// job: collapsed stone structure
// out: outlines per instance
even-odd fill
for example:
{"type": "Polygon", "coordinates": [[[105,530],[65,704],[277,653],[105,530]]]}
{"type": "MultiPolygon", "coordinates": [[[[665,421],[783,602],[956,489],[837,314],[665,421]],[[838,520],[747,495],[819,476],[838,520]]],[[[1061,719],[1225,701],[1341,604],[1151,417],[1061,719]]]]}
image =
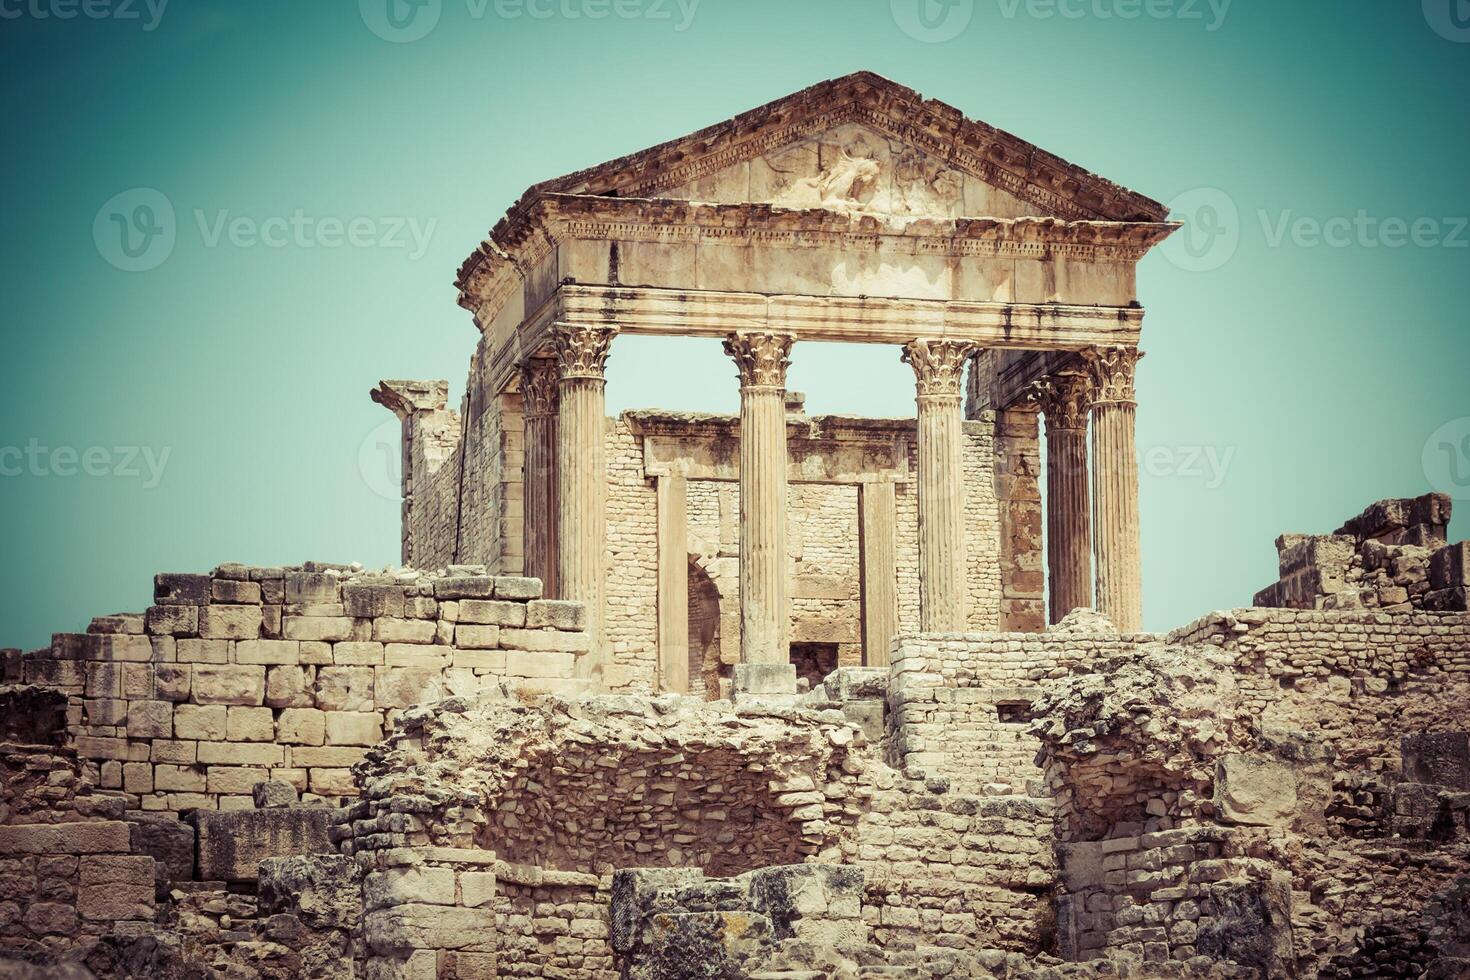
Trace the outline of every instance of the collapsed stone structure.
{"type": "Polygon", "coordinates": [[[459,286],[483,333],[460,412],[447,410],[448,383],[383,381],[372,396],[404,420],[404,569],[377,572],[330,564],[159,575],[146,613],[107,615],[35,652],[6,651],[0,700],[0,976],[473,978],[1260,977],[1470,977],[1470,545],[1447,543],[1448,498],[1380,501],[1330,535],[1280,538],[1280,579],[1249,608],[1215,613],[1167,633],[1141,632],[1132,392],[1140,319],[1131,268],[1171,228],[1160,206],[873,75],[831,81],[691,137],[532,189],[461,271],[459,286]],[[742,378],[739,419],[649,410],[603,419],[602,367],[616,332],[723,336],[742,378]],[[811,417],[783,380],[799,339],[896,343],[916,371],[917,421],[811,417]]]}

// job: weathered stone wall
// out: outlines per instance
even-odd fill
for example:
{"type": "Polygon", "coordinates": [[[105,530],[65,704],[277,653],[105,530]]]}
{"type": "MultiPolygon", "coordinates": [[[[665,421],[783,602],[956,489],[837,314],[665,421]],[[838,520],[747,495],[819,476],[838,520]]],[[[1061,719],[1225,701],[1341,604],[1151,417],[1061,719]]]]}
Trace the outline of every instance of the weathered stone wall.
{"type": "Polygon", "coordinates": [[[540,600],[537,580],[479,574],[427,575],[416,572],[376,575],[320,566],[295,569],[234,566],[205,575],[159,575],[155,583],[155,605],[144,614],[100,617],[85,634],[56,634],[50,647],[26,655],[21,666],[24,681],[53,687],[69,695],[69,731],[88,783],[125,794],[129,807],[176,812],[198,808],[249,808],[255,782],[278,779],[316,797],[333,799],[357,793],[349,771],[406,706],[487,689],[580,690],[586,683],[573,680],[575,660],[589,649],[584,610],[576,603],[540,600]]]}

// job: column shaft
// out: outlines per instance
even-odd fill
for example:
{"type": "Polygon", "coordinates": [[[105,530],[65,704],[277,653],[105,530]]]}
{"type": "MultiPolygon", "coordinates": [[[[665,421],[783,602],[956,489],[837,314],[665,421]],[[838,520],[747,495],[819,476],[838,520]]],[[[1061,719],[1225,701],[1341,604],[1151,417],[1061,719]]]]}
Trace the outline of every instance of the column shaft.
{"type": "Polygon", "coordinates": [[[556,362],[549,358],[534,358],[523,367],[521,388],[524,411],[524,463],[523,468],[524,574],[542,580],[544,597],[555,598],[558,594],[558,532],[559,519],[557,458],[559,453],[558,420],[558,384],[556,362]]]}
{"type": "Polygon", "coordinates": [[[661,692],[690,693],[689,632],[688,536],[687,517],[687,483],[683,475],[660,476],[656,483],[658,560],[658,687],[661,692]]]}
{"type": "Polygon", "coordinates": [[[905,347],[904,357],[915,369],[917,385],[918,423],[917,427],[921,629],[926,632],[960,632],[966,628],[964,487],[962,457],[963,420],[959,386],[964,362],[972,348],[957,342],[916,340],[905,347]]]}
{"type": "Polygon", "coordinates": [[[1047,510],[1049,599],[1050,623],[1057,623],[1075,608],[1092,608],[1091,527],[1089,508],[1087,456],[1087,435],[1085,429],[1054,428],[1047,424],[1047,510]]]}
{"type": "Polygon", "coordinates": [[[1075,608],[1092,608],[1092,580],[1090,496],[1088,486],[1087,418],[1093,395],[1089,376],[1068,372],[1038,381],[1033,390],[1046,419],[1047,457],[1047,519],[1049,622],[1057,623],[1075,608]]]}
{"type": "Polygon", "coordinates": [[[741,376],[740,447],[740,570],[741,662],[749,664],[789,664],[789,627],[787,557],[787,454],[785,400],[785,376],[793,337],[777,334],[754,332],[734,334],[725,341],[726,351],[736,360],[741,376]]]}
{"type": "Polygon", "coordinates": [[[1091,352],[1090,361],[1097,397],[1092,409],[1093,447],[1093,496],[1097,607],[1123,633],[1142,630],[1142,611],[1137,464],[1135,434],[1134,374],[1139,353],[1135,348],[1108,348],[1091,352]]]}
{"type": "Polygon", "coordinates": [[[896,513],[894,483],[863,483],[860,488],[860,520],[859,524],[862,586],[862,618],[865,666],[887,666],[890,661],[890,646],[897,633],[897,596],[895,535],[896,513]]]}
{"type": "Polygon", "coordinates": [[[603,374],[609,344],[615,331],[609,328],[572,327],[559,325],[554,332],[560,372],[558,427],[559,550],[558,573],[560,596],[586,604],[593,651],[577,660],[577,676],[591,678],[600,683],[606,650],[606,541],[605,382],[603,374]]]}

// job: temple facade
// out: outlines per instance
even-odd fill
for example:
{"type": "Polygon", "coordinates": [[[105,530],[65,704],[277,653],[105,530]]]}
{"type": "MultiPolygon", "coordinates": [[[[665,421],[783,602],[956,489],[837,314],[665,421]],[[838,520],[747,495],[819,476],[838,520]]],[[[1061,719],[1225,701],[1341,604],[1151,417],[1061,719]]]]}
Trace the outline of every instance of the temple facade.
{"type": "Polygon", "coordinates": [[[1077,607],[1095,607],[1127,633],[1142,629],[1134,384],[1143,314],[1136,291],[1135,264],[1174,229],[1163,206],[880,77],[865,72],[826,82],[689,136],[529,189],[461,268],[456,285],[481,334],[459,411],[449,410],[447,382],[383,381],[372,396],[404,420],[404,565],[426,568],[471,564],[541,579],[548,595],[588,604],[594,649],[578,669],[593,689],[728,693],[740,683],[777,691],[840,666],[885,666],[897,636],[922,632],[1037,631],[1077,607]],[[741,397],[738,419],[645,410],[607,418],[604,370],[621,334],[721,338],[741,397]],[[914,369],[915,419],[809,417],[785,378],[804,341],[885,344],[914,369]]]}

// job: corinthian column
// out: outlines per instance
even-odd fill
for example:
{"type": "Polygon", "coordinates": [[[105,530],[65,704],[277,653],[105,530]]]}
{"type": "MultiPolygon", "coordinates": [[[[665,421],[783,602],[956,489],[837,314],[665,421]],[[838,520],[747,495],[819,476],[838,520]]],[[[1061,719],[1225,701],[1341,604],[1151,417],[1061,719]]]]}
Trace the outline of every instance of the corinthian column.
{"type": "Polygon", "coordinates": [[[789,663],[787,556],[787,458],[785,400],[785,382],[793,336],[766,332],[738,332],[727,337],[723,348],[736,361],[741,383],[740,446],[740,575],[741,661],[747,664],[785,664],[789,663]]]}
{"type": "Polygon", "coordinates": [[[1137,462],[1135,436],[1135,372],[1140,353],[1136,348],[1096,348],[1085,353],[1094,389],[1092,412],[1093,440],[1093,480],[1097,610],[1112,621],[1121,632],[1136,632],[1142,628],[1142,613],[1137,462]]]}
{"type": "Polygon", "coordinates": [[[920,628],[926,632],[958,632],[966,629],[965,576],[964,493],[962,461],[962,419],[960,385],[964,364],[973,349],[968,343],[919,339],[906,344],[901,358],[914,368],[917,386],[918,510],[920,557],[920,628]]]}
{"type": "Polygon", "coordinates": [[[526,361],[521,368],[521,389],[524,413],[524,481],[523,486],[525,575],[543,580],[543,595],[549,598],[556,596],[558,587],[557,563],[558,489],[558,445],[559,373],[556,359],[539,356],[526,361]]]}
{"type": "Polygon", "coordinates": [[[559,410],[558,415],[558,578],[561,597],[586,603],[592,651],[577,660],[577,675],[600,681],[605,650],[606,492],[605,436],[605,365],[615,328],[556,325],[553,335],[558,365],[559,410]]]}
{"type": "Polygon", "coordinates": [[[1092,571],[1086,434],[1091,388],[1087,374],[1060,374],[1035,383],[1034,394],[1044,414],[1047,445],[1047,521],[1049,597],[1049,622],[1056,623],[1073,609],[1092,607],[1092,571]]]}

